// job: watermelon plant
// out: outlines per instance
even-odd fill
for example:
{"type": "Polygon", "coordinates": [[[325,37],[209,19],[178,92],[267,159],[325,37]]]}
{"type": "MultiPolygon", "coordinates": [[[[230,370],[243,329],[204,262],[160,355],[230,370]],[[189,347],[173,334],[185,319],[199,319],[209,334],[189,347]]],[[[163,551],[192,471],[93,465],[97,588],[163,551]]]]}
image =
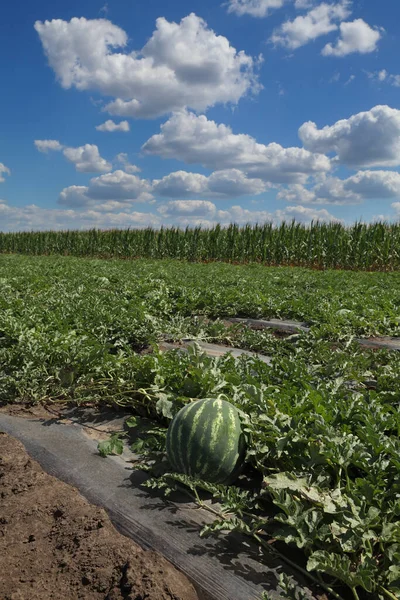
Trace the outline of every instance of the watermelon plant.
{"type": "MultiPolygon", "coordinates": [[[[222,507],[215,523],[204,528],[203,534],[236,531],[252,536],[267,553],[280,552],[281,565],[290,562],[290,546],[303,556],[303,563],[293,565],[326,592],[330,599],[391,600],[400,599],[400,352],[364,350],[354,340],[354,336],[400,335],[400,273],[317,271],[294,268],[267,268],[261,265],[191,264],[175,261],[111,261],[62,257],[35,257],[0,255],[0,402],[72,401],[77,404],[106,403],[129,408],[145,425],[133,450],[151,463],[159,455],[163,476],[155,474],[149,485],[165,491],[176,483],[185,486],[197,503],[203,488],[217,501],[208,508],[222,507]],[[169,423],[184,406],[194,406],[198,400],[226,398],[240,411],[242,427],[247,439],[246,460],[252,473],[259,471],[255,489],[239,487],[240,480],[228,486],[199,479],[164,460],[169,423]],[[208,357],[198,351],[160,353],[157,344],[167,332],[172,342],[189,337],[254,350],[273,357],[269,365],[254,358],[208,357]],[[311,331],[288,340],[269,332],[250,331],[242,326],[228,329],[223,321],[207,322],[203,317],[212,319],[227,316],[291,318],[309,323],[311,331]]],[[[121,452],[123,436],[115,436],[98,449],[104,454],[121,452]]],[[[135,427],[133,416],[126,426],[135,427]]]]}
{"type": "Polygon", "coordinates": [[[238,411],[230,402],[219,397],[215,399],[210,398],[202,399],[188,404],[179,411],[169,425],[166,440],[166,446],[167,456],[174,470],[213,483],[230,483],[235,480],[243,466],[245,457],[246,447],[238,411]]]}

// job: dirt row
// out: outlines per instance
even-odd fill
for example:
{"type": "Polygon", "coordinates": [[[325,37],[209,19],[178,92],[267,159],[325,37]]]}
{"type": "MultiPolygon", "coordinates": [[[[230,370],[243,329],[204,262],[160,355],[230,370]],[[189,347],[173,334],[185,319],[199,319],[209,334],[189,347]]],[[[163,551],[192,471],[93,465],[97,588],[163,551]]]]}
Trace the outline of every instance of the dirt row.
{"type": "Polygon", "coordinates": [[[161,556],[153,552],[143,550],[132,541],[116,531],[104,510],[87,502],[76,489],[45,473],[36,461],[31,459],[21,443],[0,431],[0,600],[101,600],[199,600],[197,593],[188,579],[161,556]]]}

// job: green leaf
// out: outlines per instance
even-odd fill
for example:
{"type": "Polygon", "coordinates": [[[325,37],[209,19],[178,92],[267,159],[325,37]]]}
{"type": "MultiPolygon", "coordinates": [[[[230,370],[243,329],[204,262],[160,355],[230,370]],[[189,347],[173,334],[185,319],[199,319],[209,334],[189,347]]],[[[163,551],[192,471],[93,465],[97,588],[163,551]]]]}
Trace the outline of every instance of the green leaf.
{"type": "Polygon", "coordinates": [[[324,551],[315,551],[309,558],[307,564],[307,570],[310,571],[316,570],[325,573],[346,583],[349,587],[354,589],[359,586],[370,592],[374,590],[376,586],[378,571],[376,564],[372,559],[366,558],[358,565],[353,564],[348,556],[331,553],[324,551]]]}
{"type": "Polygon", "coordinates": [[[173,408],[173,402],[168,399],[168,395],[161,392],[160,391],[157,395],[159,399],[156,404],[156,409],[158,414],[162,414],[165,418],[172,419],[174,415],[172,408],[173,408]]]}
{"type": "Polygon", "coordinates": [[[298,477],[292,473],[281,472],[277,474],[266,477],[264,477],[263,482],[266,489],[276,492],[283,490],[288,490],[297,494],[301,499],[320,506],[326,514],[336,514],[341,508],[345,506],[345,502],[342,496],[340,489],[336,489],[331,491],[324,491],[315,486],[309,484],[307,478],[303,477],[298,477]]]}
{"type": "Polygon", "coordinates": [[[97,449],[98,447],[99,454],[103,457],[114,454],[117,455],[121,455],[123,451],[123,443],[118,434],[114,434],[107,440],[99,443],[97,449]]]}
{"type": "Polygon", "coordinates": [[[62,386],[67,387],[71,386],[73,383],[75,379],[75,372],[73,368],[68,366],[67,366],[60,369],[59,374],[59,378],[62,386]]]}
{"type": "Polygon", "coordinates": [[[135,416],[132,416],[127,419],[126,419],[125,423],[127,427],[132,428],[138,427],[140,423],[140,419],[139,418],[135,416]]]}
{"type": "Polygon", "coordinates": [[[145,449],[146,445],[145,441],[142,439],[140,438],[136,440],[131,444],[131,449],[133,453],[135,453],[139,454],[145,449]]]}
{"type": "Polygon", "coordinates": [[[400,590],[400,566],[398,565],[393,565],[389,567],[389,569],[388,582],[393,586],[400,590]]]}

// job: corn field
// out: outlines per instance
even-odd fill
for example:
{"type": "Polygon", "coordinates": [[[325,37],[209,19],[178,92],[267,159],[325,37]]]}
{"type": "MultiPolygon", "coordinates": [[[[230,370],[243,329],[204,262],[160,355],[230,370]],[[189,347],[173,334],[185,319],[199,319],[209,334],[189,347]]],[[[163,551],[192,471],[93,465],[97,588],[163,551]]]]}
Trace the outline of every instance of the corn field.
{"type": "Polygon", "coordinates": [[[367,270],[397,270],[400,266],[400,224],[377,223],[369,224],[358,223],[348,227],[338,223],[312,223],[308,225],[292,222],[275,226],[271,224],[238,226],[234,224],[227,227],[216,226],[209,229],[199,227],[182,229],[178,228],[109,230],[59,231],[0,233],[0,253],[14,253],[34,255],[69,255],[83,257],[177,259],[195,262],[222,261],[236,263],[257,262],[272,266],[287,265],[325,269],[332,268],[367,270]]]}

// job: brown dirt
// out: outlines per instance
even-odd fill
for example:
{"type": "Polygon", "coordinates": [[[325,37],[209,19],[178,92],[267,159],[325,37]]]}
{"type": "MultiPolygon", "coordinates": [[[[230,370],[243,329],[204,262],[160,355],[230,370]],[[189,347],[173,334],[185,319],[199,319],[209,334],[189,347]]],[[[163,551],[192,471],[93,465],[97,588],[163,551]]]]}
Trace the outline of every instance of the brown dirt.
{"type": "Polygon", "coordinates": [[[45,473],[37,463],[30,458],[22,444],[14,438],[0,432],[0,600],[120,600],[198,600],[198,596],[187,578],[162,557],[154,552],[145,551],[116,531],[104,510],[87,502],[76,489],[45,473]]]}

